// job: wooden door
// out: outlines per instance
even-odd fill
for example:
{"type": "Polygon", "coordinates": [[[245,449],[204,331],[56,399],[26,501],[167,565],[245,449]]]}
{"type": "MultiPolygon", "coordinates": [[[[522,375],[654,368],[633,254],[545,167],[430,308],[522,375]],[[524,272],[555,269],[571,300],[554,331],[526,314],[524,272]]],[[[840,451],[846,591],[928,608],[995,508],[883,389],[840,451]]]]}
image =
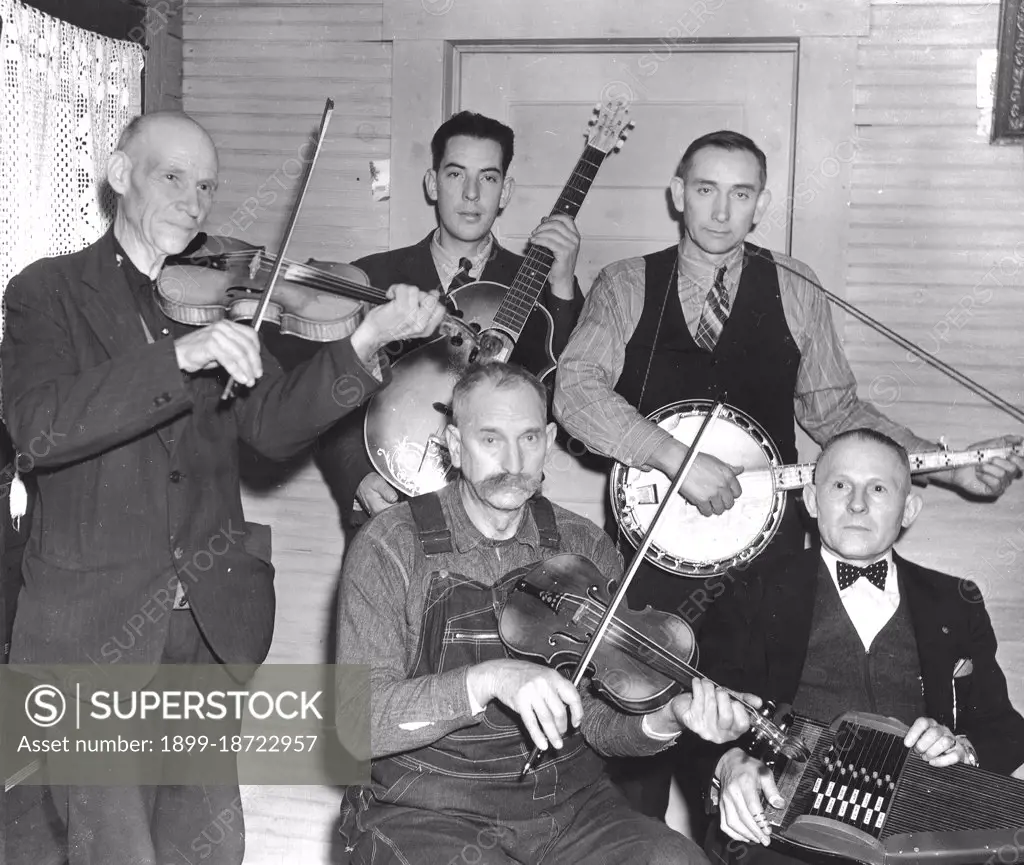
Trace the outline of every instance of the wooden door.
{"type": "MultiPolygon", "coordinates": [[[[642,254],[676,243],[679,235],[667,188],[683,151],[692,139],[717,129],[732,129],[748,135],[766,152],[773,205],[753,237],[758,243],[788,252],[791,217],[786,208],[793,168],[796,71],[795,43],[743,45],[699,46],[699,50],[671,50],[665,46],[561,49],[496,47],[462,48],[456,51],[451,82],[451,108],[478,111],[508,123],[516,132],[515,155],[510,171],[516,182],[516,192],[494,229],[503,244],[521,253],[525,240],[542,217],[549,213],[582,150],[587,122],[594,104],[614,96],[627,96],[635,125],[622,151],[607,157],[576,221],[583,238],[576,272],[585,293],[602,266],[619,259],[642,254]]],[[[556,501],[603,524],[607,474],[599,468],[587,468],[573,455],[561,448],[551,455],[546,471],[545,493],[556,501]]]]}

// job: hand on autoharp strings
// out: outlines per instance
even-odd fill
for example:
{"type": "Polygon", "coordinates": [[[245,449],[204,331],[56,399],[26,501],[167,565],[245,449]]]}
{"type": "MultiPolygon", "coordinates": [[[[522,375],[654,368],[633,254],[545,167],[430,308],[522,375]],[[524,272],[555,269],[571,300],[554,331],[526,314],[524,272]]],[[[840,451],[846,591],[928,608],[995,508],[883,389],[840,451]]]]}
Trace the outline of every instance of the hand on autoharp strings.
{"type": "Polygon", "coordinates": [[[719,804],[720,812],[720,827],[725,834],[735,840],[769,845],[771,830],[763,809],[764,800],[777,809],[786,804],[777,787],[772,773],[763,762],[747,754],[739,748],[732,748],[720,758],[715,770],[715,776],[720,782],[719,804]]]}

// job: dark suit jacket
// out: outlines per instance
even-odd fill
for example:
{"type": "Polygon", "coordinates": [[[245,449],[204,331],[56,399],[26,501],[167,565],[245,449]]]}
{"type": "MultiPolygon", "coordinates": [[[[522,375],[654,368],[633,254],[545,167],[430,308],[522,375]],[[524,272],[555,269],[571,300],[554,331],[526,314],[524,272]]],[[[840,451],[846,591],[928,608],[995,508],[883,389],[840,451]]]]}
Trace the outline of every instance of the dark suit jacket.
{"type": "MultiPolygon", "coordinates": [[[[365,475],[374,470],[366,451],[363,434],[365,410],[353,413],[318,441],[320,468],[337,502],[347,535],[352,533],[352,504],[357,487],[365,475]]],[[[415,285],[425,292],[440,288],[440,281],[430,249],[432,231],[417,244],[395,250],[369,255],[352,263],[367,273],[371,284],[382,289],[400,283],[415,285]]],[[[566,345],[583,306],[583,295],[576,282],[573,299],[569,301],[551,295],[550,285],[546,286],[541,299],[552,316],[554,325],[552,345],[556,359],[566,345]]],[[[510,286],[524,259],[494,242],[492,253],[481,275],[481,280],[510,286]]],[[[267,344],[286,368],[300,359],[308,350],[289,338],[276,336],[267,344]]],[[[393,361],[417,344],[407,344],[391,355],[393,361]]]]}
{"type": "Polygon", "coordinates": [[[5,421],[20,452],[29,455],[39,490],[23,567],[25,580],[15,621],[11,662],[60,663],[78,661],[150,663],[160,660],[177,576],[186,585],[195,616],[218,658],[229,664],[257,664],[265,658],[272,636],[275,602],[268,541],[261,560],[248,551],[249,532],[242,512],[238,466],[239,438],[270,458],[285,458],[304,447],[355,406],[335,394],[369,394],[380,386],[356,358],[347,339],[327,346],[287,376],[264,351],[264,375],[253,389],[224,404],[219,398],[226,376],[222,371],[183,376],[177,365],[173,340],[191,329],[168,321],[169,336],[149,344],[126,280],[115,259],[112,232],[82,252],[36,262],[12,280],[6,294],[6,335],[2,345],[5,421]]]}
{"type": "MultiPolygon", "coordinates": [[[[901,595],[907,601],[918,647],[927,715],[970,739],[978,753],[981,766],[1007,775],[1024,762],[1024,718],[1010,705],[1005,678],[996,661],[996,640],[977,585],[914,564],[896,556],[901,595]],[[971,659],[974,673],[956,679],[958,718],[953,717],[953,670],[958,660],[971,659]]],[[[755,565],[726,584],[725,591],[707,614],[700,645],[701,669],[721,683],[781,703],[791,703],[797,691],[806,658],[820,557],[818,549],[809,549],[766,568],[755,565]]]]}

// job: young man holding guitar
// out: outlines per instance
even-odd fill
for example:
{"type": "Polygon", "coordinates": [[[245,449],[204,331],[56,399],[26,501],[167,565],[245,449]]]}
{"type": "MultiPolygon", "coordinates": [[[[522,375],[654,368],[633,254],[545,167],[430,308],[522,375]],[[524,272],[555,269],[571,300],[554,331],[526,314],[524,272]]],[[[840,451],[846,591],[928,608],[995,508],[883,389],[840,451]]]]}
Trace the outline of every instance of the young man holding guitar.
{"type": "MultiPolygon", "coordinates": [[[[912,452],[939,448],[895,423],[857,396],[857,385],[834,328],[828,302],[815,287],[815,273],[800,261],[744,242],[769,206],[765,155],[746,135],[724,130],[701,137],[688,146],[670,183],[673,203],[684,219],[680,244],[646,256],[613,263],[599,273],[558,369],[554,403],[556,418],[588,448],[630,466],[655,469],[673,477],[689,449],[646,416],[667,405],[685,399],[721,399],[752,417],[773,441],[784,464],[796,462],[795,421],[820,443],[843,430],[864,426],[883,432],[912,452]]],[[[682,488],[682,496],[706,516],[724,514],[743,493],[741,467],[702,451],[682,488]]],[[[665,611],[692,610],[690,595],[702,591],[706,607],[708,592],[703,581],[680,579],[645,562],[631,587],[630,606],[638,609],[648,604],[665,611]]],[[[935,480],[977,497],[999,497],[1024,467],[1024,457],[1013,454],[930,476],[935,480]]],[[[803,549],[805,534],[794,499],[790,495],[779,530],[761,558],[803,549]]],[[[669,761],[662,760],[636,792],[647,814],[663,816],[668,801],[669,761]]],[[[1020,437],[1008,436],[972,446],[1020,444],[1020,437]]]]}
{"type": "MultiPolygon", "coordinates": [[[[424,179],[426,193],[437,209],[438,227],[415,245],[365,257],[353,263],[366,272],[372,285],[381,286],[407,282],[428,291],[439,289],[443,297],[460,286],[482,280],[510,286],[525,259],[499,245],[490,230],[512,197],[515,183],[508,170],[513,157],[514,132],[508,126],[485,116],[463,110],[440,126],[431,140],[433,162],[424,179]]],[[[365,411],[357,411],[344,424],[319,440],[321,469],[341,508],[343,525],[349,540],[362,521],[399,501],[399,492],[376,472],[368,457],[363,432],[365,411]]],[[[551,252],[554,259],[540,300],[550,316],[551,349],[543,325],[527,324],[520,346],[542,365],[548,349],[557,356],[567,341],[583,305],[583,296],[573,275],[581,238],[572,219],[563,213],[543,219],[528,241],[551,252]]],[[[388,347],[392,362],[416,346],[405,342],[388,347]]]]}

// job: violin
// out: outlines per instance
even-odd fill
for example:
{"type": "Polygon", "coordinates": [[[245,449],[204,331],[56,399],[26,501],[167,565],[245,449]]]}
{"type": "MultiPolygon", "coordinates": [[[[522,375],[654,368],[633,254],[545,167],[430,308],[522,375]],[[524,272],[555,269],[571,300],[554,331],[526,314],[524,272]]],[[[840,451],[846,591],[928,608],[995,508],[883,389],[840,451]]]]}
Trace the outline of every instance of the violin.
{"type": "MultiPolygon", "coordinates": [[[[171,319],[183,324],[201,327],[226,318],[233,321],[251,321],[255,316],[266,289],[269,274],[279,260],[262,248],[231,237],[209,236],[201,233],[185,251],[167,259],[157,281],[157,299],[162,310],[171,319]]],[[[285,260],[264,315],[265,320],[277,325],[282,333],[317,342],[331,342],[350,336],[361,323],[367,304],[382,304],[390,300],[385,290],[371,286],[365,272],[351,264],[311,260],[307,265],[285,260]]],[[[441,327],[446,335],[477,342],[476,332],[471,326],[451,315],[446,315],[441,327]]]]}
{"type": "MultiPolygon", "coordinates": [[[[588,648],[611,600],[607,583],[591,560],[575,554],[559,554],[521,572],[500,610],[498,631],[508,650],[560,670],[577,665],[588,648]]],[[[622,608],[612,619],[592,658],[589,672],[594,690],[621,709],[631,714],[647,713],[664,705],[698,678],[704,678],[694,664],[698,653],[692,628],[678,616],[648,608],[639,612],[622,608]]],[[[769,718],[776,708],[768,702],[760,712],[731,690],[729,694],[743,706],[750,718],[755,741],[773,753],[804,763],[811,753],[803,741],[788,734],[769,718]]]]}

